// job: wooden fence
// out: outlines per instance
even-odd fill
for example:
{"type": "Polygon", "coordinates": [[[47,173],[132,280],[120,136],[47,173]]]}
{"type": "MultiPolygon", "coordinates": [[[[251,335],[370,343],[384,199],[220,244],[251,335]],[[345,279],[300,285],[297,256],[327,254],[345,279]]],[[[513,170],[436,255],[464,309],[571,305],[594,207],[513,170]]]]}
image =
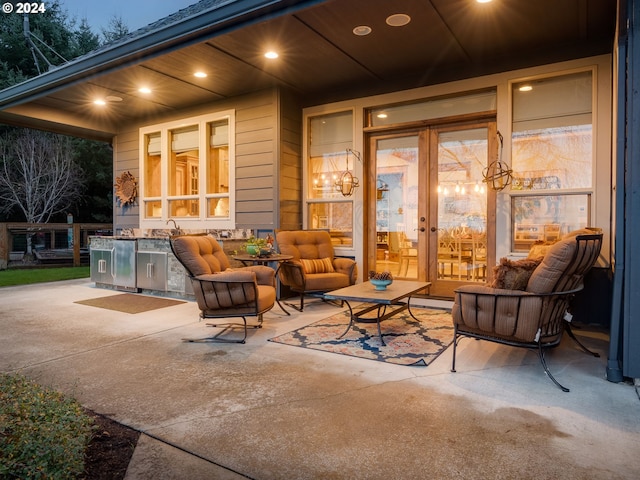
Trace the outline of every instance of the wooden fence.
{"type": "Polygon", "coordinates": [[[24,248],[17,252],[14,249],[14,243],[15,237],[24,235],[35,234],[48,234],[49,244],[43,247],[49,250],[62,249],[69,248],[68,242],[64,242],[64,245],[56,245],[56,232],[62,231],[71,233],[71,239],[73,258],[73,265],[77,266],[81,265],[81,250],[84,246],[88,247],[88,236],[94,234],[101,232],[111,234],[113,228],[113,224],[90,223],[0,223],[0,270],[8,267],[11,257],[17,255],[21,252],[24,253],[24,248]]]}

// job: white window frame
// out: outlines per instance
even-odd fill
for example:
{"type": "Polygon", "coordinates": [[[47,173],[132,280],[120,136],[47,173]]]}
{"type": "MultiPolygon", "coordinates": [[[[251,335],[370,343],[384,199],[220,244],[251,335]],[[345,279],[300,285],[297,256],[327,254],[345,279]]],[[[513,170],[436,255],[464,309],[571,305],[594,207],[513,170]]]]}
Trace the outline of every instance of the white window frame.
{"type": "MultiPolygon", "coordinates": [[[[589,200],[588,209],[587,226],[601,226],[595,224],[595,217],[597,201],[599,164],[597,161],[599,128],[598,105],[598,74],[597,67],[593,65],[588,65],[583,67],[546,72],[541,74],[509,79],[507,86],[509,99],[509,134],[508,145],[510,151],[512,149],[513,121],[513,92],[514,86],[525,82],[555,78],[573,74],[589,72],[591,74],[592,86],[591,118],[592,138],[592,155],[591,159],[592,167],[591,187],[530,190],[526,189],[522,190],[515,189],[511,184],[508,190],[510,204],[513,197],[561,196],[572,195],[586,195],[589,200]]],[[[515,249],[515,220],[512,214],[511,205],[507,206],[509,220],[507,224],[509,243],[509,254],[514,257],[522,256],[524,251],[515,249]]],[[[512,161],[512,152],[509,151],[509,159],[512,161]]]]}
{"type": "MultiPolygon", "coordinates": [[[[303,201],[303,223],[307,229],[314,230],[309,213],[310,205],[315,204],[350,204],[352,208],[351,229],[352,241],[351,245],[342,245],[338,244],[334,245],[334,250],[337,255],[350,256],[354,256],[356,249],[357,239],[361,237],[361,232],[356,221],[356,215],[358,206],[356,202],[361,195],[362,186],[358,187],[352,196],[349,197],[337,196],[330,198],[313,198],[309,189],[311,172],[309,170],[311,155],[309,142],[311,133],[311,119],[328,116],[340,113],[349,113],[352,115],[351,124],[351,138],[350,147],[357,151],[356,132],[357,111],[352,107],[348,107],[319,112],[312,114],[304,115],[304,126],[303,137],[305,140],[303,150],[303,190],[304,194],[303,201]]],[[[351,156],[351,162],[350,169],[354,172],[354,176],[358,178],[362,178],[362,163],[357,161],[355,157],[351,156]]],[[[320,229],[320,225],[316,228],[320,229]]]]}
{"type": "Polygon", "coordinates": [[[139,200],[140,204],[139,215],[140,227],[144,229],[166,229],[170,219],[169,210],[169,160],[171,151],[170,142],[170,135],[172,130],[185,127],[198,126],[199,172],[206,172],[206,165],[210,144],[206,126],[210,123],[227,119],[229,128],[229,212],[228,217],[220,218],[212,218],[207,216],[207,201],[212,198],[223,198],[227,194],[206,194],[206,177],[203,173],[198,177],[199,187],[198,192],[199,212],[198,217],[179,217],[174,219],[181,229],[235,229],[235,110],[227,110],[219,112],[142,127],[139,131],[139,200]],[[160,217],[147,218],[145,204],[145,188],[144,165],[146,153],[145,136],[160,132],[161,154],[161,195],[156,199],[161,201],[162,213],[160,217]]]}

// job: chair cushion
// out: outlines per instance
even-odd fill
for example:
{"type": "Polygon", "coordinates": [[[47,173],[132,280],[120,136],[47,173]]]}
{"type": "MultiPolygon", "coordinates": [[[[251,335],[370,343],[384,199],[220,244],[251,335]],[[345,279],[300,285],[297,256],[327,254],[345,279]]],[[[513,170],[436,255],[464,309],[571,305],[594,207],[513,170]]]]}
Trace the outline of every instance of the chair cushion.
{"type": "Polygon", "coordinates": [[[292,255],[294,260],[298,260],[302,258],[309,259],[334,258],[334,249],[329,232],[323,231],[277,231],[276,237],[279,250],[283,254],[292,255]]]}
{"type": "Polygon", "coordinates": [[[328,257],[318,259],[309,259],[301,258],[300,261],[304,270],[306,274],[327,273],[333,273],[335,270],[333,266],[332,259],[328,257]]]}
{"type": "Polygon", "coordinates": [[[194,276],[219,272],[226,270],[230,265],[229,261],[220,244],[212,237],[207,235],[194,236],[185,235],[173,239],[173,248],[176,255],[180,261],[190,273],[194,276]]]}
{"type": "Polygon", "coordinates": [[[550,248],[555,242],[551,242],[537,241],[531,247],[527,256],[528,259],[539,259],[541,260],[550,248]]]}
{"type": "Polygon", "coordinates": [[[491,287],[480,285],[464,285],[456,290],[456,295],[452,311],[453,322],[458,325],[459,330],[466,331],[482,335],[494,336],[515,341],[534,342],[538,330],[543,302],[541,298],[525,292],[503,290],[498,292],[491,287]]]}
{"type": "Polygon", "coordinates": [[[258,285],[258,311],[261,312],[267,311],[273,307],[276,300],[276,290],[273,286],[263,285],[258,285]]]}
{"type": "Polygon", "coordinates": [[[562,276],[573,259],[577,244],[575,236],[567,236],[550,247],[539,266],[533,272],[528,282],[526,290],[530,292],[539,293],[549,293],[553,291],[562,276]]]}
{"type": "Polygon", "coordinates": [[[525,290],[527,286],[530,277],[535,269],[540,263],[542,258],[533,259],[529,258],[513,261],[506,258],[501,258],[500,264],[493,268],[494,280],[490,286],[496,288],[514,290],[525,290]]]}
{"type": "Polygon", "coordinates": [[[323,273],[310,275],[306,277],[305,291],[329,291],[349,286],[351,281],[347,275],[335,272],[333,273],[323,273]]]}

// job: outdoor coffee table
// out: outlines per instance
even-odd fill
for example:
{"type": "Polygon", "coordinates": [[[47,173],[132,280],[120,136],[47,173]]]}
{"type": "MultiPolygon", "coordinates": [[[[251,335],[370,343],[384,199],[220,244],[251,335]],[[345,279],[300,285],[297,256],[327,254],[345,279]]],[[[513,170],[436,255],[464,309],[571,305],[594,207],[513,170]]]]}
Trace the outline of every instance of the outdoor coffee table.
{"type": "Polygon", "coordinates": [[[386,345],[382,336],[380,322],[407,309],[412,318],[418,320],[411,311],[410,304],[410,297],[415,294],[428,288],[432,284],[428,282],[396,280],[384,290],[377,290],[369,281],[325,293],[322,297],[327,300],[343,301],[348,305],[350,321],[344,333],[337,338],[342,338],[349,332],[355,321],[360,322],[365,321],[376,321],[381,345],[386,345]],[[354,313],[350,302],[361,302],[374,304],[354,313]],[[362,316],[376,309],[376,318],[366,318],[362,316]]]}

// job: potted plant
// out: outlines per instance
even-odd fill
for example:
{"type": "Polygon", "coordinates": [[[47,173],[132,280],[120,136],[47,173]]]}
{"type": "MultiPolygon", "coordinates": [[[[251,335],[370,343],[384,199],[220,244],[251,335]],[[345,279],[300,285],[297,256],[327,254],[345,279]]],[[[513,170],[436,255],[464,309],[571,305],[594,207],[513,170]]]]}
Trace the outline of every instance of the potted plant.
{"type": "Polygon", "coordinates": [[[264,256],[271,252],[271,244],[264,238],[258,238],[252,235],[248,238],[244,245],[244,249],[249,255],[256,256],[264,256]]]}

